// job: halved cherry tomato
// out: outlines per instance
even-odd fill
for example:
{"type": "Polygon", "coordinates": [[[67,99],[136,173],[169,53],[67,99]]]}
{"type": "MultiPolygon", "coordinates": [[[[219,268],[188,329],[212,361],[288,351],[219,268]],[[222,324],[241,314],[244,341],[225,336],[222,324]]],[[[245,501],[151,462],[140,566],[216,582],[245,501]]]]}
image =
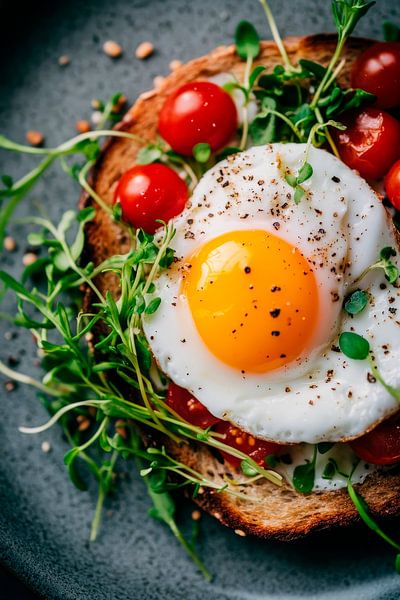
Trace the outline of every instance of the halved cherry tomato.
{"type": "Polygon", "coordinates": [[[187,390],[171,382],[169,385],[166,401],[168,405],[184,419],[193,425],[206,429],[218,423],[220,419],[213,416],[203,404],[199,401],[187,390]]]}
{"type": "MultiPolygon", "coordinates": [[[[222,442],[241,451],[252,459],[261,466],[266,467],[265,459],[268,455],[281,453],[286,448],[283,445],[270,442],[254,437],[228,422],[221,420],[215,428],[215,431],[226,436],[222,442]]],[[[240,467],[241,460],[227,453],[222,451],[221,454],[233,467],[240,467]]]]}
{"type": "Polygon", "coordinates": [[[342,120],[348,129],[341,131],[335,131],[334,136],[341,159],[351,168],[357,170],[361,176],[367,179],[378,179],[384,176],[393,164],[400,156],[400,123],[388,113],[373,107],[369,107],[359,111],[348,113],[342,120]]]}
{"type": "Polygon", "coordinates": [[[161,225],[155,219],[167,221],[182,212],[188,197],[188,190],[185,183],[174,170],[162,164],[155,163],[146,165],[138,165],[124,173],[120,179],[115,192],[114,201],[121,204],[123,219],[136,228],[141,228],[152,234],[161,225]]]}
{"type": "Polygon", "coordinates": [[[172,95],[168,97],[160,111],[158,126],[161,136],[166,140],[173,150],[181,154],[191,156],[194,146],[199,143],[208,143],[213,151],[218,150],[227,143],[234,133],[237,127],[237,113],[235,104],[229,94],[216,84],[209,82],[199,81],[185,84],[176,90],[172,95]]]}
{"type": "Polygon", "coordinates": [[[400,159],[392,167],[388,173],[385,178],[385,190],[388,197],[391,203],[396,210],[400,211],[400,159]]]}
{"type": "Polygon", "coordinates": [[[400,411],[394,416],[384,421],[374,429],[368,433],[352,441],[350,445],[357,456],[369,463],[381,465],[389,465],[400,461],[400,411]]]}
{"type": "Polygon", "coordinates": [[[373,45],[360,55],[353,65],[351,76],[351,85],[355,88],[360,88],[377,96],[376,105],[382,108],[392,108],[400,105],[400,42],[381,42],[373,45]]]}

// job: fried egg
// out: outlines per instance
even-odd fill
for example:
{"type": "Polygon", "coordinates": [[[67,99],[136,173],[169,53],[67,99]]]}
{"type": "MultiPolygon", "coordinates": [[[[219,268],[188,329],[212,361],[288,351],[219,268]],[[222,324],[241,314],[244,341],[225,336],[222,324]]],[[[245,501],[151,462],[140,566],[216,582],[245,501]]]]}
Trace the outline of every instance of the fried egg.
{"type": "Polygon", "coordinates": [[[376,261],[382,247],[396,245],[384,208],[375,193],[363,179],[326,151],[301,144],[273,144],[251,148],[220,162],[203,176],[184,212],[174,220],[176,234],[171,244],[176,253],[176,262],[156,278],[154,295],[162,299],[158,312],[144,317],[144,331],[159,366],[169,378],[192,393],[216,416],[230,421],[255,436],[282,443],[344,441],[358,436],[398,409],[397,401],[371,376],[368,361],[349,360],[338,349],[338,334],[342,331],[355,331],[369,340],[382,376],[389,385],[399,386],[400,334],[400,293],[387,283],[381,270],[374,270],[359,282],[358,278],[376,261]],[[359,286],[369,291],[371,304],[360,314],[352,318],[343,311],[343,301],[348,293],[359,286]],[[286,181],[287,174],[296,175],[306,159],[313,167],[313,175],[302,184],[305,193],[297,205],[294,200],[294,190],[286,181]]]}

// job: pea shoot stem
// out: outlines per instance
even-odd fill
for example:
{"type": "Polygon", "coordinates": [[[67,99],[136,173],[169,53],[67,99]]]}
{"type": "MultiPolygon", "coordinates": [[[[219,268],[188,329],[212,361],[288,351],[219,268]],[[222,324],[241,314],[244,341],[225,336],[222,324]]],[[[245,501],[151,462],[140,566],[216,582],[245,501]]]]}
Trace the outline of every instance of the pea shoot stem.
{"type": "Polygon", "coordinates": [[[274,17],[267,0],[259,0],[262,6],[268,22],[273,38],[281,56],[286,70],[294,72],[296,70],[291,63],[285,47],[280,34],[274,17]]]}

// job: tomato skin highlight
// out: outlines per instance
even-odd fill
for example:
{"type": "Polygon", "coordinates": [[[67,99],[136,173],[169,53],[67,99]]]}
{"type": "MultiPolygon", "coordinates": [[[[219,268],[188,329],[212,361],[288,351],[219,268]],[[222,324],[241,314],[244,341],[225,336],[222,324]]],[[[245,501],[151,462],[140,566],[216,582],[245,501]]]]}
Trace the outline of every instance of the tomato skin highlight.
{"type": "MultiPolygon", "coordinates": [[[[260,439],[256,438],[240,429],[236,426],[226,421],[220,421],[215,428],[215,431],[226,436],[222,442],[234,448],[239,450],[250,457],[259,465],[266,468],[265,457],[272,454],[279,454],[285,449],[284,445],[278,444],[260,439]]],[[[234,467],[239,468],[242,461],[226,452],[221,451],[223,458],[234,467]]]]}
{"type": "Polygon", "coordinates": [[[388,113],[371,106],[360,111],[348,113],[342,120],[347,127],[344,131],[334,131],[333,135],[342,161],[351,168],[357,170],[364,179],[380,179],[385,175],[393,164],[400,156],[400,123],[388,113]]]}
{"type": "Polygon", "coordinates": [[[181,213],[184,208],[188,198],[188,190],[186,184],[173,169],[162,164],[155,163],[146,165],[138,165],[125,172],[121,177],[115,190],[114,203],[120,202],[122,211],[122,219],[136,228],[141,228],[148,233],[154,233],[160,226],[156,219],[167,221],[181,213]]]}
{"type": "Polygon", "coordinates": [[[396,210],[400,211],[400,160],[398,160],[392,167],[388,173],[385,178],[385,190],[388,197],[391,203],[396,210]]]}
{"type": "Polygon", "coordinates": [[[392,108],[400,105],[400,42],[379,42],[374,44],[359,56],[353,65],[351,76],[351,86],[354,88],[360,88],[376,96],[376,106],[383,108],[392,108]]]}
{"type": "Polygon", "coordinates": [[[167,405],[180,415],[184,419],[193,425],[206,429],[220,422],[220,419],[212,415],[204,405],[199,401],[187,390],[172,382],[169,384],[166,401],[167,405]]]}
{"type": "Polygon", "coordinates": [[[394,464],[400,461],[400,411],[392,417],[382,422],[374,429],[368,433],[352,441],[350,445],[357,456],[369,463],[379,465],[389,465],[394,464]]]}
{"type": "Polygon", "coordinates": [[[193,147],[199,143],[209,143],[213,152],[227,144],[235,132],[238,124],[238,120],[236,106],[229,94],[220,87],[213,83],[204,81],[186,83],[167,98],[159,114],[158,128],[161,135],[168,143],[174,151],[187,156],[192,156],[193,147]]]}

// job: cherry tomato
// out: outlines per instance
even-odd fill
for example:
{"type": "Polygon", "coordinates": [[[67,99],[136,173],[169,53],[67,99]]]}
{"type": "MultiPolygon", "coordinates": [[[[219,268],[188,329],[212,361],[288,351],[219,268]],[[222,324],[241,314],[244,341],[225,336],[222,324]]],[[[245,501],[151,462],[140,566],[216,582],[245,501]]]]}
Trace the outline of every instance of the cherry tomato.
{"type": "Polygon", "coordinates": [[[155,219],[167,221],[182,212],[188,197],[188,191],[185,183],[174,170],[162,164],[155,163],[146,165],[138,165],[125,172],[120,179],[115,192],[114,201],[121,203],[122,215],[123,219],[134,227],[144,229],[147,233],[152,233],[161,226],[155,219]]]}
{"type": "Polygon", "coordinates": [[[389,114],[374,107],[370,107],[359,111],[348,113],[342,120],[348,129],[341,131],[335,130],[334,136],[341,159],[351,168],[357,170],[361,176],[367,179],[378,179],[384,176],[393,164],[400,156],[400,123],[389,114]]]}
{"type": "Polygon", "coordinates": [[[388,197],[391,203],[396,210],[400,211],[400,159],[392,167],[388,173],[385,178],[385,190],[388,197]]]}
{"type": "MultiPolygon", "coordinates": [[[[220,421],[215,429],[218,433],[225,434],[226,438],[220,441],[243,452],[251,458],[262,467],[266,467],[265,461],[265,457],[269,455],[281,453],[285,446],[271,442],[256,438],[228,422],[224,421],[220,421]]],[[[239,467],[242,460],[222,451],[221,453],[226,461],[235,467],[239,467]]]]}
{"type": "Polygon", "coordinates": [[[394,416],[384,421],[374,429],[368,433],[352,441],[350,445],[357,456],[369,463],[381,465],[389,465],[400,461],[400,412],[394,416]]]}
{"type": "Polygon", "coordinates": [[[211,82],[200,81],[185,84],[176,90],[172,95],[168,97],[160,111],[158,126],[161,136],[166,140],[173,150],[181,154],[191,156],[193,148],[197,143],[208,143],[213,151],[217,150],[228,142],[237,128],[237,114],[236,107],[231,97],[222,88],[211,82]]]}
{"type": "Polygon", "coordinates": [[[400,42],[381,42],[373,45],[361,54],[354,63],[351,75],[351,85],[355,88],[360,88],[377,96],[376,105],[382,108],[392,108],[400,105],[400,42]]]}
{"type": "Polygon", "coordinates": [[[199,401],[187,390],[171,382],[169,385],[166,401],[168,405],[184,419],[193,425],[206,429],[218,423],[220,419],[213,416],[203,404],[199,401]]]}

